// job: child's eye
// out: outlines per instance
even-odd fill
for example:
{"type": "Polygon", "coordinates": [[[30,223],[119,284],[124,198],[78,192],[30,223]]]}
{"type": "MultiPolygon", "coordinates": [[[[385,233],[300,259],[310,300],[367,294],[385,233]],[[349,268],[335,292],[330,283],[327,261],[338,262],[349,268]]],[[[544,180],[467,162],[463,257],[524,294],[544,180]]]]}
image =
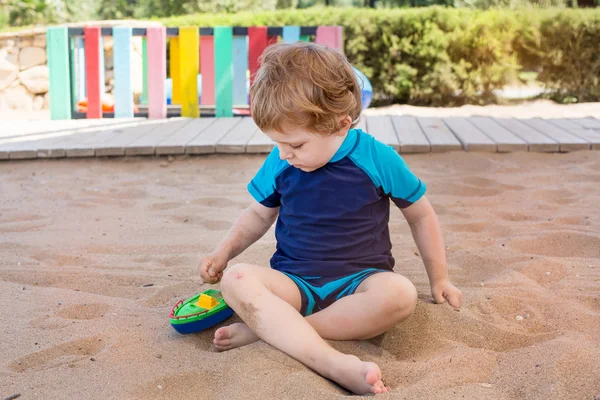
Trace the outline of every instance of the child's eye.
{"type": "Polygon", "coordinates": [[[296,146],[292,145],[291,144],[291,148],[294,149],[299,149],[304,145],[302,144],[296,146]]]}

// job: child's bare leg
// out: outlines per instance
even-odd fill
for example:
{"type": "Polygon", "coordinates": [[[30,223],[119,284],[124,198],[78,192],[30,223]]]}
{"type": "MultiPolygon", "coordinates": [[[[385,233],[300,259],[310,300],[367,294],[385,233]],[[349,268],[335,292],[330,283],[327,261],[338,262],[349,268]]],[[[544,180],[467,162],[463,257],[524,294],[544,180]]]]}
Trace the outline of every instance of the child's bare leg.
{"type": "Polygon", "coordinates": [[[381,393],[387,391],[383,384],[379,367],[373,363],[363,362],[354,356],[342,354],[328,345],[294,307],[281,298],[272,293],[267,284],[262,282],[256,266],[240,264],[230,269],[223,277],[221,286],[225,300],[261,339],[296,359],[322,375],[358,394],[373,393],[381,393]]]}
{"type": "MultiPolygon", "coordinates": [[[[406,319],[414,311],[417,299],[417,293],[413,284],[406,278],[398,274],[390,272],[385,272],[372,275],[363,281],[353,295],[344,297],[325,309],[309,316],[306,319],[322,338],[332,340],[352,340],[367,339],[381,334],[388,330],[396,324],[406,319]]],[[[259,338],[245,323],[237,323],[217,330],[215,334],[215,346],[220,350],[226,350],[252,343],[259,338]]],[[[280,297],[284,296],[285,300],[299,310],[300,306],[300,293],[294,293],[295,284],[283,278],[274,285],[279,291],[274,293],[280,297]]],[[[275,275],[271,279],[279,278],[275,275]]]]}
{"type": "MultiPolygon", "coordinates": [[[[301,306],[301,299],[299,289],[291,279],[281,272],[266,267],[252,266],[253,273],[266,285],[271,292],[288,303],[299,313],[301,306]]],[[[244,322],[240,323],[234,323],[216,330],[213,342],[216,348],[221,351],[228,350],[250,344],[260,339],[244,322]]]]}
{"type": "Polygon", "coordinates": [[[391,272],[382,272],[370,276],[361,283],[354,294],[344,297],[325,309],[305,318],[323,338],[331,340],[357,340],[368,339],[380,335],[410,316],[415,309],[417,298],[417,291],[413,284],[404,276],[391,272]]]}

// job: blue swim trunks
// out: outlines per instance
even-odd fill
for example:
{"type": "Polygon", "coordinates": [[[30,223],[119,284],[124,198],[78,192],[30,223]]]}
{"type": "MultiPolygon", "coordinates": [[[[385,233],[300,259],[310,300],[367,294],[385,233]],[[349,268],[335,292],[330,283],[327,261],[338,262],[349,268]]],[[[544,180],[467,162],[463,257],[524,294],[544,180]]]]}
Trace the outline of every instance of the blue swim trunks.
{"type": "Polygon", "coordinates": [[[367,277],[380,272],[390,272],[382,269],[369,268],[354,274],[342,277],[301,277],[290,273],[284,272],[284,274],[294,281],[299,288],[302,300],[300,313],[305,317],[324,309],[343,297],[353,294],[357,288],[367,277]]]}

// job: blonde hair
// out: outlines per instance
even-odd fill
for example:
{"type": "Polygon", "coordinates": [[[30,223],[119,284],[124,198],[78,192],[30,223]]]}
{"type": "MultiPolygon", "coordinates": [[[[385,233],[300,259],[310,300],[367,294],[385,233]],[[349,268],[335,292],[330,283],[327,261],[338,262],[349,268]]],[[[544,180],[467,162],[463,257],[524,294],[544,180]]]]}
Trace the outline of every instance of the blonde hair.
{"type": "Polygon", "coordinates": [[[250,89],[252,117],[259,128],[264,131],[273,129],[281,133],[284,125],[299,125],[314,133],[325,135],[337,132],[343,127],[343,118],[350,116],[353,128],[358,122],[362,108],[361,90],[350,64],[342,53],[318,44],[298,42],[294,44],[276,44],[267,48],[261,57],[261,66],[254,77],[254,81],[250,89]]]}

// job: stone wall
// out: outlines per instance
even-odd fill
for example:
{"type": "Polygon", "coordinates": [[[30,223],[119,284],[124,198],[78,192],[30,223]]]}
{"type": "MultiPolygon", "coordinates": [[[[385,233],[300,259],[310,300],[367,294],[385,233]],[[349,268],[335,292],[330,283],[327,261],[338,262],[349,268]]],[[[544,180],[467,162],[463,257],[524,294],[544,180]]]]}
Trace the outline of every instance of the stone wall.
{"type": "Polygon", "coordinates": [[[0,110],[7,110],[34,111],[48,108],[48,72],[46,50],[46,42],[45,31],[18,35],[14,34],[0,36],[0,110]]]}
{"type": "MultiPolygon", "coordinates": [[[[49,98],[48,94],[49,78],[47,62],[45,29],[36,29],[31,31],[0,34],[0,110],[36,111],[49,108],[49,98]]],[[[142,65],[142,37],[132,37],[132,45],[131,76],[135,102],[139,103],[143,82],[142,65]]],[[[103,41],[105,66],[105,91],[104,98],[111,103],[114,84],[113,61],[113,42],[112,37],[105,37],[103,41]]],[[[160,26],[159,22],[139,21],[96,21],[74,24],[70,26],[98,26],[102,27],[125,26],[137,27],[160,26]]]]}

